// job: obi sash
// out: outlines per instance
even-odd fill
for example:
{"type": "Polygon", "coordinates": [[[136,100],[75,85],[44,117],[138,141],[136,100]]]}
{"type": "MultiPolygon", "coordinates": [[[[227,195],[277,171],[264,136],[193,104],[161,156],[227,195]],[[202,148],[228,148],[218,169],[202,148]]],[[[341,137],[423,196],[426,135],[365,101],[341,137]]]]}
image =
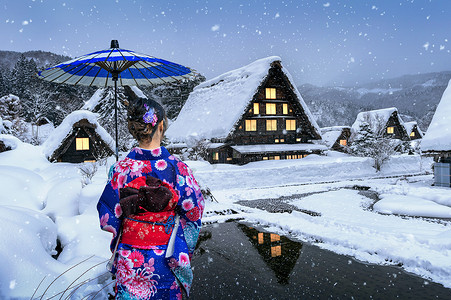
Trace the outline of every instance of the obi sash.
{"type": "Polygon", "coordinates": [[[136,248],[148,249],[152,246],[167,245],[174,225],[175,212],[173,211],[153,212],[148,212],[137,215],[133,215],[123,220],[123,229],[121,238],[121,242],[127,244],[131,245],[136,248]]]}

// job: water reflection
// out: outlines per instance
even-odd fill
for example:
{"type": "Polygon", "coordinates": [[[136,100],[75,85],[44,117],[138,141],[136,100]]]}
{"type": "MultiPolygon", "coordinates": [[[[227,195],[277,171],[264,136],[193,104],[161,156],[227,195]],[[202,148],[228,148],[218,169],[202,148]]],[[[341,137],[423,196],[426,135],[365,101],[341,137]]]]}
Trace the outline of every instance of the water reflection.
{"type": "Polygon", "coordinates": [[[238,224],[238,226],[250,240],[251,244],[255,247],[265,263],[266,263],[275,274],[276,277],[279,284],[288,284],[290,275],[301,253],[302,243],[292,241],[285,237],[272,233],[263,232],[251,227],[249,227],[243,224],[238,224]]]}
{"type": "Polygon", "coordinates": [[[309,244],[292,241],[285,237],[241,224],[229,223],[207,225],[202,228],[198,245],[192,260],[195,275],[190,299],[250,299],[254,300],[265,299],[447,299],[451,299],[451,290],[425,279],[406,273],[400,267],[371,265],[358,262],[347,256],[336,254],[309,244]]]}

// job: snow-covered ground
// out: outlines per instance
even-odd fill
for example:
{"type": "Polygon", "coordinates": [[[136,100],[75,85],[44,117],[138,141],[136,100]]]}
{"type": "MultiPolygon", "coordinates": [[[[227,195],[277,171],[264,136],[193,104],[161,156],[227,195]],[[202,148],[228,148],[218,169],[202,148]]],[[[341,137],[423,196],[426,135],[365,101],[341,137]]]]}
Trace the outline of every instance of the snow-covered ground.
{"type": "MultiPolygon", "coordinates": [[[[231,218],[243,218],[247,221],[261,224],[278,233],[313,243],[339,253],[352,255],[360,260],[372,263],[401,265],[405,270],[433,280],[451,289],[451,189],[431,187],[432,175],[425,175],[430,169],[431,160],[423,160],[418,156],[395,156],[378,174],[371,166],[371,159],[355,158],[332,152],[327,156],[311,156],[298,160],[254,162],[244,166],[224,165],[213,165],[203,162],[188,162],[202,186],[208,186],[218,202],[207,202],[204,222],[222,222],[231,218]],[[288,213],[274,213],[238,204],[239,200],[273,199],[278,198],[298,209],[288,213]],[[378,194],[381,200],[376,202],[351,186],[366,186],[372,194],[378,194]],[[317,213],[311,216],[300,210],[308,210],[317,213]]],[[[74,291],[81,297],[91,292],[96,292],[109,283],[108,276],[100,276],[105,273],[105,261],[111,256],[108,247],[110,235],[100,230],[95,206],[106,182],[107,170],[113,159],[99,168],[89,184],[83,185],[84,179],[77,164],[50,163],[46,160],[41,147],[18,142],[15,149],[0,154],[1,194],[0,201],[0,251],[3,262],[0,266],[0,299],[17,298],[30,298],[38,287],[34,297],[42,295],[48,286],[47,296],[69,289],[63,297],[74,291]],[[59,239],[63,250],[57,259],[52,258],[59,239]],[[89,279],[94,280],[77,288],[77,284],[89,279]]],[[[99,292],[104,294],[109,287],[99,292]]]]}

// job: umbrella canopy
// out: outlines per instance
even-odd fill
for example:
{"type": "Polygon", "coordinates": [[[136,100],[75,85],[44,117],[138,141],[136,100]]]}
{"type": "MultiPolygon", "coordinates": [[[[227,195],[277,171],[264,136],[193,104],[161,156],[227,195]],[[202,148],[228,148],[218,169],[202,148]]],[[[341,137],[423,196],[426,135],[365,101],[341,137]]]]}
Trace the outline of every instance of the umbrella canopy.
{"type": "Polygon", "coordinates": [[[60,64],[39,72],[38,76],[43,79],[51,82],[75,85],[95,86],[102,87],[113,86],[116,79],[118,80],[118,84],[123,86],[158,85],[188,79],[195,74],[194,70],[172,62],[147,55],[137,53],[133,51],[119,48],[118,41],[112,40],[110,49],[94,52],[60,64]]]}
{"type": "Polygon", "coordinates": [[[57,83],[63,83],[73,85],[79,85],[103,87],[114,86],[115,93],[116,151],[116,159],[118,159],[117,99],[117,85],[126,86],[151,86],[169,83],[189,79],[196,74],[194,70],[172,62],[147,55],[124,49],[119,48],[119,44],[117,40],[112,40],[110,49],[94,52],[43,70],[38,73],[38,77],[47,81],[57,83]]]}

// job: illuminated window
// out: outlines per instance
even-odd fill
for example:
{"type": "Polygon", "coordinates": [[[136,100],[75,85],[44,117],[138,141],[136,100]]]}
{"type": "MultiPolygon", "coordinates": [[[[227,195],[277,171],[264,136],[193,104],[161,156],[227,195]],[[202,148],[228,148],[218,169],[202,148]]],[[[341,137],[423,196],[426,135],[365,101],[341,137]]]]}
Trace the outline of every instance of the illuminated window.
{"type": "Polygon", "coordinates": [[[276,131],[277,129],[277,120],[266,120],[266,130],[269,131],[276,131]]]}
{"type": "Polygon", "coordinates": [[[94,163],[97,161],[95,160],[85,160],[84,163],[94,163]]]}
{"type": "Polygon", "coordinates": [[[282,105],[283,109],[283,114],[288,114],[288,104],[285,103],[282,105]]]}
{"type": "Polygon", "coordinates": [[[287,159],[292,159],[292,156],[291,155],[287,155],[286,158],[287,159]]]}
{"type": "Polygon", "coordinates": [[[270,240],[271,242],[280,241],[280,235],[274,234],[271,233],[270,236],[270,240]]]}
{"type": "Polygon", "coordinates": [[[219,160],[219,153],[217,152],[213,152],[213,160],[219,160]]]}
{"type": "Polygon", "coordinates": [[[253,103],[253,113],[256,115],[260,114],[259,113],[259,103],[253,103]]]}
{"type": "Polygon", "coordinates": [[[296,120],[286,120],[286,130],[296,130],[296,120]]]}
{"type": "Polygon", "coordinates": [[[284,143],[284,139],[280,139],[280,143],[284,143]]]}
{"type": "Polygon", "coordinates": [[[387,133],[390,134],[394,134],[394,127],[390,126],[392,127],[387,127],[387,133]]]}
{"type": "Polygon", "coordinates": [[[89,150],[89,138],[76,138],[76,149],[77,151],[82,150],[89,150]]]}
{"type": "Polygon", "coordinates": [[[410,134],[410,137],[415,137],[415,133],[413,130],[410,134]]]}
{"type": "Polygon", "coordinates": [[[301,142],[301,138],[296,138],[296,142],[301,142]]]}
{"type": "Polygon", "coordinates": [[[276,99],[276,89],[274,88],[266,88],[266,99],[276,99]]]}
{"type": "Polygon", "coordinates": [[[262,233],[258,233],[258,244],[263,244],[264,242],[264,234],[262,233]]]}
{"type": "Polygon", "coordinates": [[[347,140],[342,140],[344,139],[340,140],[340,145],[345,146],[347,145],[347,140]]]}
{"type": "Polygon", "coordinates": [[[275,143],[279,143],[279,139],[275,139],[275,143]]]}
{"type": "Polygon", "coordinates": [[[274,156],[274,160],[280,160],[280,156],[274,156]]]}
{"type": "Polygon", "coordinates": [[[279,245],[277,246],[272,246],[271,249],[271,257],[274,257],[281,256],[281,246],[279,245]]]}
{"type": "Polygon", "coordinates": [[[276,114],[276,104],[274,103],[266,103],[266,114],[268,115],[272,115],[276,114]]]}
{"type": "Polygon", "coordinates": [[[257,130],[256,121],[257,120],[246,120],[245,123],[245,131],[255,131],[257,130]]]}
{"type": "Polygon", "coordinates": [[[227,157],[227,161],[232,161],[232,158],[231,157],[227,157]]]}
{"type": "Polygon", "coordinates": [[[268,160],[268,157],[263,157],[263,160],[268,160]]]}

